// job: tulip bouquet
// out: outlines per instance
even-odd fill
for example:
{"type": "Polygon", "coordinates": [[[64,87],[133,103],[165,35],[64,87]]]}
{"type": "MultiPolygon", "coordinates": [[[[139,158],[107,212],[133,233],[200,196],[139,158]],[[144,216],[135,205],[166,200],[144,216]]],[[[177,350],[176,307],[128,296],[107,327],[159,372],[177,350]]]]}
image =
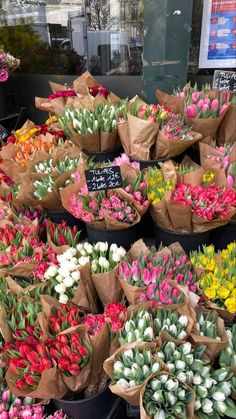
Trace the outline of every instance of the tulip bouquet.
{"type": "Polygon", "coordinates": [[[46,271],[50,263],[56,263],[56,256],[48,246],[41,242],[35,237],[29,237],[28,239],[24,238],[19,246],[10,245],[7,249],[6,253],[0,256],[0,270],[4,275],[9,274],[23,276],[26,278],[33,278],[37,281],[43,279],[45,271],[46,271]]]}
{"type": "Polygon", "coordinates": [[[164,197],[166,191],[170,191],[172,190],[174,186],[173,179],[170,179],[166,180],[163,173],[161,169],[155,168],[154,167],[149,169],[148,176],[148,196],[152,204],[153,205],[158,204],[164,197]]]}
{"type": "Polygon", "coordinates": [[[188,412],[188,406],[193,399],[194,395],[190,387],[183,383],[167,372],[160,372],[159,374],[149,380],[142,392],[141,401],[141,411],[143,417],[148,417],[152,419],[156,418],[165,419],[163,418],[170,419],[175,417],[179,417],[186,419],[189,417],[188,412]]]}
{"type": "Polygon", "coordinates": [[[23,225],[14,225],[9,223],[4,227],[0,227],[0,250],[1,252],[8,249],[8,247],[12,245],[16,247],[18,247],[21,243],[24,237],[25,239],[29,238],[31,234],[35,235],[35,230],[34,226],[31,228],[27,226],[23,225]]]}
{"type": "Polygon", "coordinates": [[[228,110],[229,106],[228,97],[220,92],[217,98],[210,97],[210,95],[199,92],[194,92],[188,99],[185,104],[185,120],[188,125],[192,126],[193,130],[200,133],[205,137],[209,136],[214,139],[218,128],[225,114],[228,110]]]}
{"type": "Polygon", "coordinates": [[[36,321],[38,313],[42,312],[42,306],[31,301],[28,301],[21,297],[17,302],[17,304],[11,312],[7,316],[6,320],[14,336],[17,336],[21,337],[25,330],[30,330],[32,325],[33,327],[36,321]]]}
{"type": "Polygon", "coordinates": [[[140,170],[140,163],[135,161],[130,161],[130,159],[127,154],[124,153],[120,156],[115,158],[112,163],[113,166],[121,166],[125,164],[129,165],[130,166],[134,169],[140,170]]]}
{"type": "Polygon", "coordinates": [[[51,313],[49,317],[48,316],[49,333],[51,333],[54,335],[58,334],[66,330],[71,327],[77,326],[82,323],[81,322],[84,313],[79,310],[75,305],[68,304],[64,304],[59,308],[52,307],[51,313]]]}
{"type": "Polygon", "coordinates": [[[184,300],[184,294],[176,287],[171,284],[170,284],[165,280],[161,280],[160,282],[156,283],[152,283],[148,285],[145,291],[140,293],[139,299],[139,303],[150,301],[153,305],[157,305],[176,304],[182,303],[184,300]]]}
{"type": "Polygon", "coordinates": [[[44,275],[44,280],[49,280],[53,287],[54,291],[59,298],[59,302],[66,305],[69,299],[73,299],[76,287],[80,278],[80,274],[79,270],[80,264],[80,258],[77,257],[77,252],[75,248],[70,248],[62,254],[57,256],[57,264],[51,265],[49,266],[44,275]]]}
{"type": "Polygon", "coordinates": [[[206,378],[209,374],[210,368],[208,360],[201,359],[205,351],[205,347],[203,344],[196,349],[195,350],[190,342],[177,343],[169,341],[165,342],[157,349],[156,354],[165,364],[169,371],[176,376],[178,380],[189,385],[195,384],[199,384],[199,371],[201,371],[201,376],[206,378]]]}
{"type": "Polygon", "coordinates": [[[214,170],[214,171],[222,169],[224,171],[226,179],[225,183],[227,182],[228,186],[236,190],[236,159],[235,155],[236,151],[236,146],[229,144],[225,144],[221,146],[216,146],[215,144],[211,145],[206,144],[202,143],[200,145],[200,154],[201,164],[204,169],[209,170],[214,170]]]}
{"type": "Polygon", "coordinates": [[[91,273],[96,274],[112,271],[121,261],[126,254],[126,250],[122,247],[118,247],[115,243],[109,246],[107,242],[97,242],[93,247],[90,243],[86,242],[84,243],[80,243],[76,246],[78,251],[81,255],[80,262],[86,263],[89,262],[91,263],[91,273]]]}
{"type": "Polygon", "coordinates": [[[177,310],[173,311],[163,308],[159,308],[154,318],[154,327],[155,335],[158,336],[162,332],[166,333],[172,337],[179,340],[183,340],[187,337],[189,328],[189,324],[190,324],[188,316],[179,314],[177,310]]]}
{"type": "Polygon", "coordinates": [[[89,92],[93,97],[100,96],[104,97],[106,100],[109,93],[109,92],[107,88],[102,85],[95,85],[91,87],[89,87],[89,92]]]}
{"type": "Polygon", "coordinates": [[[119,303],[114,302],[106,304],[106,305],[104,309],[104,315],[111,328],[112,332],[116,332],[122,328],[126,319],[127,313],[126,307],[120,303],[119,303]]]}
{"type": "Polygon", "coordinates": [[[96,314],[98,315],[91,314],[87,314],[82,320],[82,324],[84,324],[88,326],[88,334],[92,336],[96,336],[102,329],[105,324],[105,316],[102,314],[96,314]]]}
{"type": "Polygon", "coordinates": [[[119,342],[121,346],[126,343],[139,342],[150,342],[154,339],[153,324],[152,315],[147,311],[143,308],[141,308],[136,315],[132,311],[129,319],[124,324],[124,328],[119,333],[119,342]]]}
{"type": "Polygon", "coordinates": [[[107,242],[98,242],[92,246],[88,242],[77,244],[77,249],[81,255],[80,263],[85,263],[90,262],[90,267],[92,275],[92,279],[94,286],[101,301],[104,305],[111,301],[120,301],[123,295],[123,292],[117,277],[117,268],[126,253],[125,249],[122,247],[118,247],[115,243],[110,245],[109,247],[107,242]]]}
{"type": "Polygon", "coordinates": [[[49,99],[55,99],[60,97],[64,97],[64,98],[68,97],[72,97],[77,95],[75,91],[71,89],[67,89],[59,91],[58,91],[49,95],[48,98],[49,99]]]}
{"type": "Polygon", "coordinates": [[[164,106],[156,105],[157,104],[145,105],[140,105],[138,101],[134,104],[132,111],[131,112],[132,115],[139,118],[139,119],[157,122],[161,123],[167,119],[169,111],[169,109],[164,106]]]}
{"type": "Polygon", "coordinates": [[[29,206],[25,206],[16,210],[17,216],[20,218],[26,217],[27,218],[31,221],[38,220],[38,223],[41,228],[42,229],[43,229],[46,223],[45,222],[45,218],[46,216],[44,212],[38,209],[35,209],[29,206]]]}
{"type": "MultiPolygon", "coordinates": [[[[105,221],[107,228],[112,228],[113,225],[118,226],[122,229],[130,226],[139,221],[139,216],[134,206],[113,192],[111,192],[107,197],[104,192],[88,192],[86,188],[82,188],[78,194],[72,194],[69,199],[68,208],[69,212],[77,218],[85,222],[91,223],[99,220],[103,226],[105,221]]],[[[67,205],[61,198],[64,206],[67,205]]]]}
{"type": "Polygon", "coordinates": [[[160,363],[155,361],[153,357],[151,349],[147,348],[142,350],[137,347],[124,350],[117,356],[113,366],[113,373],[114,375],[112,383],[125,389],[132,388],[144,383],[144,382],[150,375],[159,371],[161,367],[160,363]]]}
{"type": "Polygon", "coordinates": [[[205,298],[208,300],[209,304],[214,303],[216,308],[225,308],[232,314],[236,312],[234,275],[235,269],[236,245],[235,243],[230,243],[227,248],[220,252],[220,256],[221,264],[219,261],[213,245],[207,247],[203,246],[203,252],[192,252],[191,257],[191,261],[194,266],[200,270],[201,274],[200,282],[199,284],[205,298]]]}
{"type": "Polygon", "coordinates": [[[145,210],[148,206],[149,205],[147,193],[147,183],[145,179],[145,175],[143,173],[139,173],[132,181],[127,177],[125,178],[123,183],[123,187],[126,193],[131,196],[132,201],[134,205],[141,214],[142,215],[145,210]]]}
{"type": "Polygon", "coordinates": [[[73,227],[67,226],[67,222],[63,221],[59,224],[51,223],[47,225],[47,229],[48,239],[50,239],[51,243],[56,246],[62,246],[67,245],[70,247],[75,247],[79,243],[81,231],[80,232],[75,224],[73,227]]]}
{"type": "Polygon", "coordinates": [[[0,400],[1,404],[0,411],[0,419],[8,419],[17,418],[22,419],[28,417],[42,419],[45,417],[44,412],[44,406],[40,404],[34,404],[34,399],[30,397],[26,397],[20,398],[15,396],[11,393],[9,389],[5,389],[0,396],[0,400]]]}
{"type": "Polygon", "coordinates": [[[53,176],[49,175],[48,177],[45,177],[35,181],[33,184],[34,188],[33,195],[36,199],[42,200],[47,194],[53,192],[54,188],[55,179],[53,176]]]}
{"type": "Polygon", "coordinates": [[[79,161],[79,157],[72,157],[66,156],[64,160],[53,163],[53,162],[52,158],[48,159],[43,162],[40,162],[35,165],[35,172],[38,173],[42,173],[51,174],[55,172],[57,172],[60,174],[62,174],[72,169],[76,169],[79,161]]]}
{"type": "Polygon", "coordinates": [[[217,322],[217,317],[215,312],[209,311],[205,313],[200,311],[197,313],[196,322],[196,328],[200,335],[201,336],[205,336],[213,339],[220,340],[222,339],[219,335],[218,337],[217,322]]]}
{"type": "Polygon", "coordinates": [[[226,330],[227,335],[229,340],[229,344],[221,353],[219,359],[219,363],[221,367],[224,367],[235,368],[236,362],[236,324],[234,324],[231,328],[226,330]]]}
{"type": "Polygon", "coordinates": [[[80,178],[80,174],[79,171],[75,171],[74,173],[70,174],[68,178],[65,180],[64,184],[61,184],[58,189],[59,189],[59,192],[63,190],[62,189],[74,183],[79,182],[80,178]]]}
{"type": "Polygon", "coordinates": [[[117,137],[117,129],[118,115],[122,110],[126,102],[115,105],[110,105],[106,103],[100,104],[94,110],[67,108],[63,114],[58,119],[61,126],[69,138],[71,138],[72,142],[82,150],[89,152],[111,151],[119,147],[119,143],[117,137]]]}

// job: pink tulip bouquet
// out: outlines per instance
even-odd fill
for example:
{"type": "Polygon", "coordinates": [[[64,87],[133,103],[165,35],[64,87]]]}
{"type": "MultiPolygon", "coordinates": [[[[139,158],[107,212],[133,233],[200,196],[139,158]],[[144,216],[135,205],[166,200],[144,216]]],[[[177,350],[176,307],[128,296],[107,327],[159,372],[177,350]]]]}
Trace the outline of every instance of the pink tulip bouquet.
{"type": "Polygon", "coordinates": [[[212,146],[202,143],[200,145],[200,152],[201,164],[204,169],[209,170],[220,170],[224,172],[225,176],[227,183],[230,188],[236,189],[236,143],[232,145],[229,144],[225,144],[221,146],[217,146],[213,144],[212,146]]]}
{"type": "Polygon", "coordinates": [[[188,125],[192,126],[193,130],[200,133],[205,137],[209,136],[214,139],[219,126],[221,122],[229,107],[229,96],[219,93],[218,97],[214,98],[207,94],[200,92],[196,91],[191,94],[188,99],[185,103],[185,120],[188,125]]]}

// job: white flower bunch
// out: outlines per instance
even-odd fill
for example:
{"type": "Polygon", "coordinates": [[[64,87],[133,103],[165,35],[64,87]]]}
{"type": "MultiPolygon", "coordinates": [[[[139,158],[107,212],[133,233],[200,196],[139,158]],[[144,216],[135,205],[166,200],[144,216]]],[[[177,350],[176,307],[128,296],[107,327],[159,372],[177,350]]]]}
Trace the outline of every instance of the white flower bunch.
{"type": "MultiPolygon", "coordinates": [[[[195,392],[196,396],[195,405],[195,410],[197,415],[202,418],[206,417],[206,415],[210,415],[212,417],[217,418],[220,416],[224,416],[235,417],[236,405],[229,397],[232,391],[230,380],[233,374],[229,370],[225,368],[220,369],[215,371],[210,372],[201,384],[195,385],[193,388],[195,392]]],[[[199,369],[199,377],[202,377],[202,373],[199,369]]]]}
{"type": "Polygon", "coordinates": [[[181,382],[173,376],[166,374],[161,374],[156,377],[150,380],[148,384],[144,393],[143,400],[143,406],[148,415],[152,418],[156,419],[160,419],[180,417],[183,419],[188,418],[186,408],[187,403],[191,401],[193,397],[193,393],[189,390],[185,384],[181,382]]]}
{"type": "Polygon", "coordinates": [[[79,270],[80,265],[79,260],[76,256],[77,253],[75,248],[70,248],[60,255],[57,255],[57,259],[59,264],[58,266],[54,265],[49,266],[47,270],[44,275],[44,279],[49,280],[53,284],[54,290],[58,295],[59,302],[63,304],[67,304],[68,300],[73,298],[75,289],[77,284],[80,279],[80,274],[79,270]]]}
{"type": "Polygon", "coordinates": [[[117,360],[114,364],[113,368],[114,376],[113,384],[117,384],[123,388],[135,387],[143,383],[152,373],[157,373],[161,368],[160,363],[154,361],[151,350],[148,348],[142,350],[137,348],[126,350],[119,355],[117,360]]]}
{"type": "Polygon", "coordinates": [[[54,191],[54,184],[55,180],[53,176],[49,175],[49,176],[43,178],[39,180],[37,180],[33,183],[34,189],[34,190],[32,193],[34,197],[40,200],[41,199],[49,193],[54,191]]]}
{"type": "Polygon", "coordinates": [[[234,324],[231,329],[227,329],[226,331],[228,338],[229,341],[229,345],[224,349],[223,350],[220,355],[219,362],[220,366],[225,367],[234,367],[236,364],[236,324],[234,324]]]}
{"type": "Polygon", "coordinates": [[[132,312],[130,318],[130,319],[125,322],[123,330],[120,331],[119,343],[122,345],[125,343],[139,342],[143,342],[152,341],[154,337],[152,322],[152,318],[151,314],[146,311],[146,310],[142,308],[139,311],[136,316],[132,312]]]}
{"type": "Polygon", "coordinates": [[[216,313],[211,311],[207,313],[201,312],[197,313],[196,324],[196,328],[200,335],[203,336],[218,340],[222,340],[221,339],[217,334],[217,321],[218,317],[216,313]]]}
{"type": "Polygon", "coordinates": [[[161,358],[171,373],[175,375],[179,380],[187,384],[192,384],[195,379],[195,373],[201,370],[203,376],[209,374],[210,368],[207,364],[210,362],[205,360],[200,359],[205,351],[205,347],[206,346],[202,345],[194,351],[190,342],[186,342],[181,344],[177,344],[173,342],[166,342],[158,349],[156,355],[161,358]]]}
{"type": "Polygon", "coordinates": [[[54,168],[53,165],[52,158],[48,159],[43,162],[39,162],[39,163],[35,165],[35,171],[38,173],[44,173],[48,174],[52,173],[54,168]]]}
{"type": "Polygon", "coordinates": [[[81,254],[81,258],[79,258],[79,263],[83,264],[91,261],[91,272],[94,274],[108,272],[113,270],[117,265],[123,259],[126,254],[126,250],[122,247],[118,247],[115,243],[110,246],[110,249],[107,242],[97,242],[93,247],[90,243],[86,242],[85,243],[81,243],[77,245],[77,251],[81,254]]]}
{"type": "Polygon", "coordinates": [[[181,315],[176,311],[171,311],[164,308],[160,308],[162,309],[158,309],[156,316],[154,320],[154,329],[157,336],[158,336],[161,331],[165,331],[166,332],[173,337],[177,339],[181,340],[185,339],[187,335],[186,330],[189,320],[188,322],[188,317],[185,315],[181,315]]]}

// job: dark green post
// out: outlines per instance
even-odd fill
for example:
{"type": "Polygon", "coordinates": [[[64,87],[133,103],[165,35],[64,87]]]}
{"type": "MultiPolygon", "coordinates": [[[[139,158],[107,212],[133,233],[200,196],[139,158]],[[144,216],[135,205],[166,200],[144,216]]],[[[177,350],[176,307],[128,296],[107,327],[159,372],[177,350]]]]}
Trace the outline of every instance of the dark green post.
{"type": "Polygon", "coordinates": [[[183,86],[187,82],[188,58],[191,32],[192,12],[193,0],[144,0],[145,5],[144,12],[144,46],[143,67],[142,94],[143,98],[149,102],[156,102],[155,93],[157,88],[170,93],[175,88],[179,85],[183,86]]]}

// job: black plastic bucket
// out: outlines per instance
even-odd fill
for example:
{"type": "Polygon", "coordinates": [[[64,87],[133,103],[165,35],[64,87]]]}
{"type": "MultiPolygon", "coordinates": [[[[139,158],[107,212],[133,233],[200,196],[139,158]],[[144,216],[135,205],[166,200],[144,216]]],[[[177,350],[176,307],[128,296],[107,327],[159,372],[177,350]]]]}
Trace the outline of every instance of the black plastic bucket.
{"type": "Polygon", "coordinates": [[[87,398],[82,398],[77,400],[63,399],[56,399],[52,400],[55,407],[58,410],[62,409],[64,414],[66,414],[72,419],[105,419],[113,409],[113,407],[118,397],[112,394],[107,384],[107,386],[93,397],[87,398]]]}
{"type": "Polygon", "coordinates": [[[193,250],[196,250],[203,245],[208,245],[210,242],[210,233],[209,231],[201,233],[183,233],[175,232],[168,230],[164,229],[154,224],[155,244],[158,248],[161,243],[165,246],[169,246],[171,244],[178,241],[187,254],[188,253],[193,250]]]}
{"type": "Polygon", "coordinates": [[[111,162],[117,157],[121,155],[123,151],[123,149],[117,149],[119,150],[104,152],[97,152],[92,153],[84,151],[84,152],[89,158],[93,158],[93,161],[96,162],[106,162],[111,161],[111,162]]]}
{"type": "Polygon", "coordinates": [[[120,246],[124,247],[127,250],[129,250],[133,243],[140,238],[140,222],[128,228],[123,229],[119,230],[109,229],[97,228],[93,226],[86,222],[86,225],[88,240],[91,244],[93,244],[99,241],[107,241],[110,246],[113,242],[120,246]]]}
{"type": "Polygon", "coordinates": [[[226,248],[229,243],[236,241],[236,221],[232,221],[227,224],[226,225],[210,231],[210,240],[212,244],[214,244],[216,250],[221,250],[226,248]]]}
{"type": "Polygon", "coordinates": [[[48,218],[53,222],[57,224],[61,223],[62,221],[66,221],[69,226],[73,226],[76,225],[79,231],[80,229],[81,231],[81,233],[80,238],[83,239],[87,236],[86,231],[85,223],[82,221],[76,218],[71,214],[67,211],[51,211],[47,210],[49,211],[45,211],[47,215],[48,218]]]}
{"type": "Polygon", "coordinates": [[[152,217],[149,211],[149,209],[142,217],[140,223],[140,234],[141,238],[154,238],[154,225],[152,217]]]}

